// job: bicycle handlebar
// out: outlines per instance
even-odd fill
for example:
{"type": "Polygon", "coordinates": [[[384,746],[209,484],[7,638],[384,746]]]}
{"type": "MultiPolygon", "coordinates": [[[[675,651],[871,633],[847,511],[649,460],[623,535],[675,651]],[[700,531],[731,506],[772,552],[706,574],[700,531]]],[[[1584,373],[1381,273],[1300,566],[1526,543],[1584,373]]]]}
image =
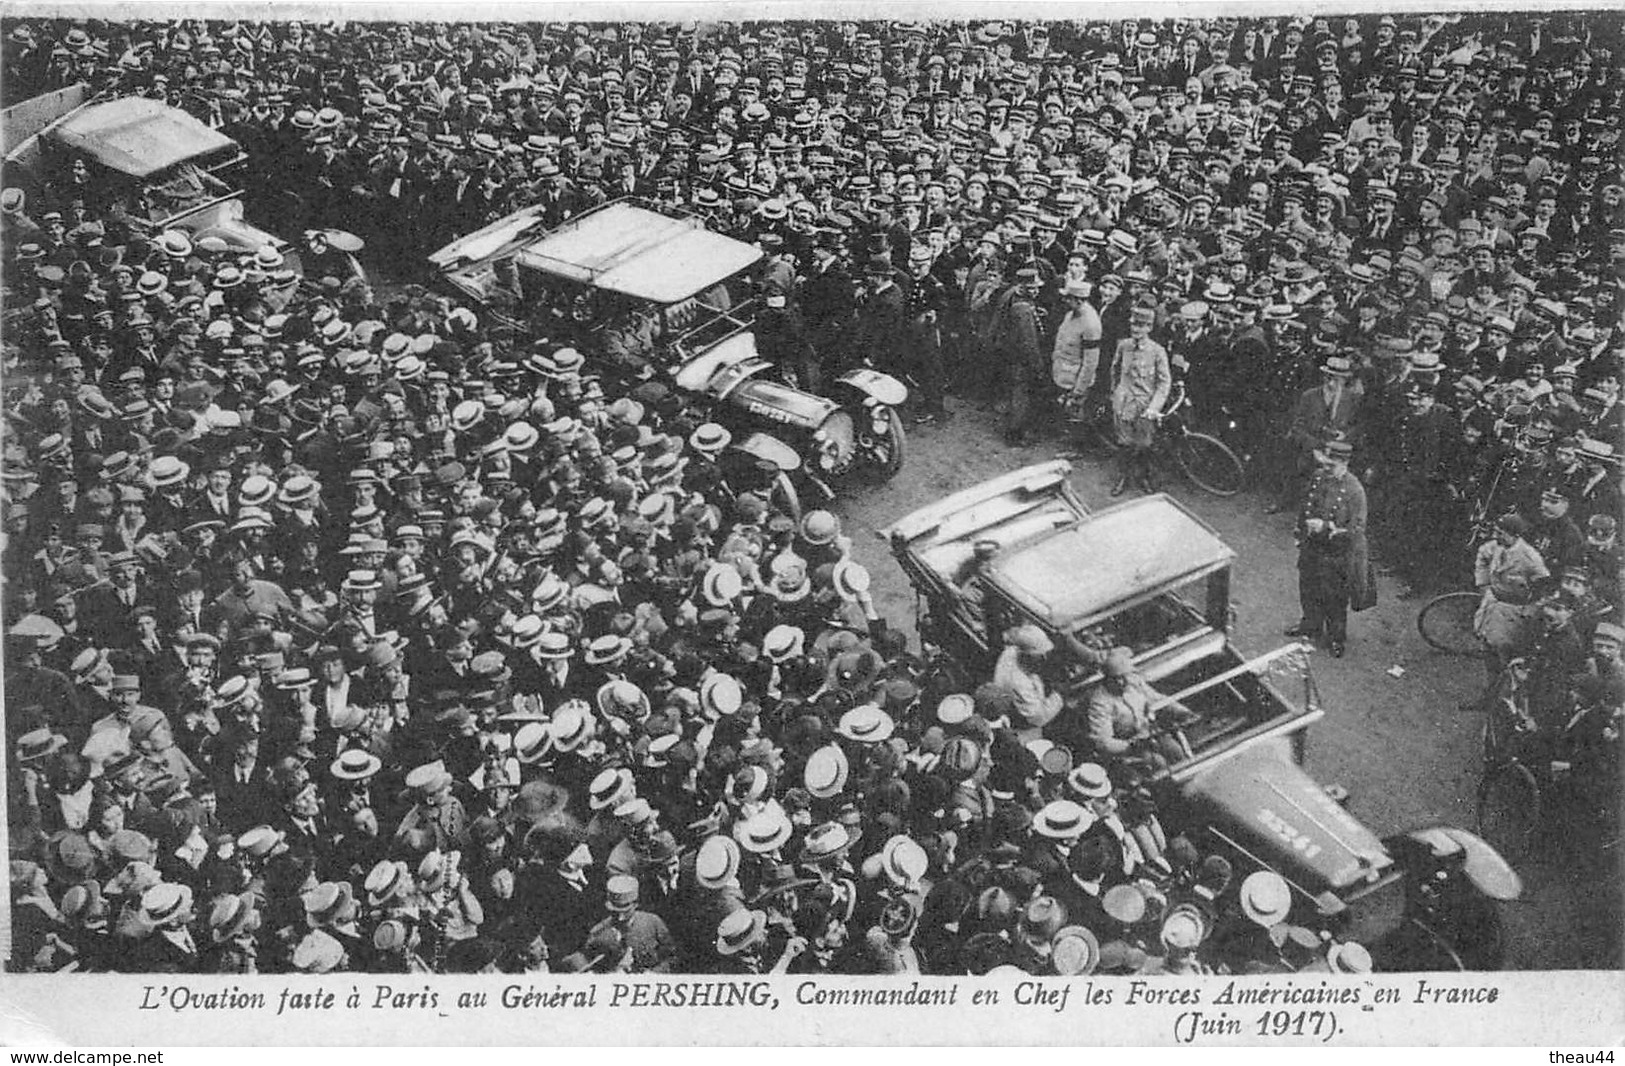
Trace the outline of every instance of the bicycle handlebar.
{"type": "Polygon", "coordinates": [[[1189,399],[1187,389],[1183,383],[1176,383],[1171,390],[1169,396],[1162,409],[1155,415],[1153,420],[1160,422],[1166,419],[1188,404],[1189,399]]]}

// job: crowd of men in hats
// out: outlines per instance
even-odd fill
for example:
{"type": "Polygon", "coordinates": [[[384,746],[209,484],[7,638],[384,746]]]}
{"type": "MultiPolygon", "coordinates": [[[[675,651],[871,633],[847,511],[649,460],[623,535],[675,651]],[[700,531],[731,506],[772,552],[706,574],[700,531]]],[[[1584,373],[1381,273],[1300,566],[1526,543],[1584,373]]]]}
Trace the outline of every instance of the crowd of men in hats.
{"type": "MultiPolygon", "coordinates": [[[[148,231],[84,168],[0,194],[7,294],[4,606],[14,968],[194,971],[607,971],[1043,973],[1364,970],[1367,950],[1309,922],[1278,875],[1203,854],[1127,795],[1114,748],[1069,751],[1035,729],[1026,692],[924,660],[875,611],[865,572],[829,511],[788,517],[724,460],[730,436],[656,382],[612,395],[576,344],[538,338],[415,284],[387,296],[315,256],[300,287],[274,248],[241,257],[217,240],[148,231]]],[[[250,205],[273,205],[288,231],[342,224],[397,267],[516,208],[542,202],[551,223],[628,193],[679,206],[768,250],[765,336],[809,383],[861,355],[914,381],[922,422],[946,418],[945,392],[998,396],[1012,440],[1108,418],[1125,448],[1124,489],[1153,484],[1157,415],[1181,382],[1200,425],[1229,427],[1265,473],[1272,505],[1299,509],[1306,634],[1341,650],[1369,550],[1418,583],[1460,544],[1486,594],[1481,629],[1502,660],[1525,663],[1544,712],[1620,695],[1618,496],[1621,224],[1617,20],[1490,14],[1466,16],[1071,22],[514,25],[8,21],[0,79],[7,103],[77,81],[186,107],[244,144],[250,205]],[[1464,523],[1486,498],[1498,532],[1469,560],[1464,523]]]]}

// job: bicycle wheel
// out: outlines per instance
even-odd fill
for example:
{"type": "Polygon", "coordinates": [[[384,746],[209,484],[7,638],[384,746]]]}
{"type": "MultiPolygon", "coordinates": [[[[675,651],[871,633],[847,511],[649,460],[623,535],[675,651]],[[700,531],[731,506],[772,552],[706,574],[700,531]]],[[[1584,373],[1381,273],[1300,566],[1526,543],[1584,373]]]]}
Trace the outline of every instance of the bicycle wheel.
{"type": "Polygon", "coordinates": [[[1480,783],[1477,802],[1477,823],[1479,835],[1514,867],[1529,855],[1539,825],[1541,809],[1540,789],[1533,773],[1519,761],[1507,761],[1488,769],[1480,783]]]}
{"type": "Polygon", "coordinates": [[[1473,623],[1481,598],[1478,592],[1464,590],[1438,595],[1424,605],[1417,617],[1417,628],[1424,641],[1436,649],[1453,655],[1469,655],[1481,653],[1485,647],[1474,629],[1473,623]]]}
{"type": "Polygon", "coordinates": [[[1508,760],[1517,736],[1516,716],[1509,706],[1499,701],[1492,704],[1488,709],[1482,731],[1483,752],[1486,768],[1508,760]]]}
{"type": "Polygon", "coordinates": [[[1173,443],[1173,459],[1187,478],[1198,487],[1216,496],[1227,497],[1235,494],[1242,488],[1243,476],[1242,463],[1227,445],[1208,435],[1197,432],[1186,432],[1173,443]]]}

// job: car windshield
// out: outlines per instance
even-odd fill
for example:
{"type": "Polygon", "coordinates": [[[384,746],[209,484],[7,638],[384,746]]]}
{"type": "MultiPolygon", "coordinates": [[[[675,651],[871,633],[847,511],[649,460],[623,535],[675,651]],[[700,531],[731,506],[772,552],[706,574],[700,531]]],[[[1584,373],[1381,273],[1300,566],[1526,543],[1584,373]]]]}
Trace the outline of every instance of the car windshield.
{"type": "Polygon", "coordinates": [[[1205,612],[1212,582],[1219,579],[1219,575],[1208,575],[1185,582],[1078,631],[1077,635],[1087,643],[1104,642],[1104,646],[1129,646],[1139,655],[1209,628],[1205,612]]]}
{"type": "Polygon", "coordinates": [[[520,261],[519,270],[522,286],[523,313],[536,333],[567,341],[592,356],[653,358],[683,334],[726,313],[738,303],[735,290],[748,291],[746,278],[730,278],[677,303],[663,304],[577,283],[520,261]]]}

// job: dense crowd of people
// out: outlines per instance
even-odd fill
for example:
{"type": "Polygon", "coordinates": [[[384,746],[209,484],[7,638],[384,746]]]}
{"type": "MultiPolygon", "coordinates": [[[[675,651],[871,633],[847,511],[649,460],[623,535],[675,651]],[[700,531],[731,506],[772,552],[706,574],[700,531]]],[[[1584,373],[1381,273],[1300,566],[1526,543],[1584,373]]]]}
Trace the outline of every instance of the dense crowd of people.
{"type": "MultiPolygon", "coordinates": [[[[1123,745],[1031,687],[1044,635],[1010,632],[1011,673],[971,679],[921,652],[876,612],[864,570],[830,511],[785,514],[723,428],[659,381],[600,375],[603,339],[527,324],[523,300],[474,307],[425,281],[377,289],[322,243],[305,250],[303,283],[273,246],[251,253],[146,224],[155,195],[186,203],[220,180],[206,171],[135,189],[65,162],[58,170],[5,173],[5,669],[14,969],[232,972],[672,971],[897,973],[1268,972],[1369,969],[1367,948],[1317,924],[1281,877],[1165,837],[1129,784],[1123,745]]],[[[1477,566],[1490,645],[1531,669],[1543,712],[1620,700],[1618,493],[1622,207],[1618,20],[1487,14],[1044,23],[423,24],[7,21],[0,84],[7,104],[74,83],[181,106],[240,142],[249,212],[283,234],[353,229],[398,278],[447,241],[536,203],[554,224],[626,194],[689,211],[761,248],[759,345],[808,387],[861,358],[909,379],[920,424],[952,417],[945,395],[997,396],[1012,441],[1113,422],[1128,486],[1153,484],[1156,419],[1179,387],[1195,420],[1252,457],[1272,509],[1315,496],[1317,455],[1333,453],[1369,487],[1372,551],[1417,584],[1452,557],[1477,566]]],[[[1133,671],[1108,653],[1101,664],[1119,699],[1133,671]]]]}

